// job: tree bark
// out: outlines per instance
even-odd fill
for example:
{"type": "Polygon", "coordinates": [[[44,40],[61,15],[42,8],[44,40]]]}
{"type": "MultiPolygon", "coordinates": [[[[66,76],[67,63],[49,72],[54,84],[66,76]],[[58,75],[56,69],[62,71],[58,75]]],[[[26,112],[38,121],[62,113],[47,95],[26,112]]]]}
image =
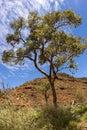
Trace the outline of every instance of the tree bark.
{"type": "Polygon", "coordinates": [[[45,99],[47,105],[48,103],[48,97],[46,92],[44,96],[45,96],[45,99]]]}
{"type": "Polygon", "coordinates": [[[53,98],[53,104],[56,109],[57,107],[57,96],[54,84],[54,80],[51,80],[50,83],[52,92],[53,98]]]}

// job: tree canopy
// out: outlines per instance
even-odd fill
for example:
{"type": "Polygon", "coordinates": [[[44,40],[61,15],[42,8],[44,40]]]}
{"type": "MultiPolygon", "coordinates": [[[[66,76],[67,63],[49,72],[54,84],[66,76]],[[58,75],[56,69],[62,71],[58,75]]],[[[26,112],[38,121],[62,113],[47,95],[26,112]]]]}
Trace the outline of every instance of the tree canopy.
{"type": "MultiPolygon", "coordinates": [[[[81,19],[80,15],[76,15],[72,10],[67,10],[63,11],[54,11],[50,13],[44,14],[46,15],[41,16],[36,12],[30,12],[27,19],[25,19],[21,17],[14,21],[10,24],[12,29],[13,29],[13,33],[12,34],[8,34],[6,38],[7,42],[11,47],[9,50],[4,50],[2,58],[3,62],[13,63],[18,64],[24,64],[24,61],[26,58],[32,61],[33,62],[35,67],[43,74],[47,77],[51,85],[52,86],[54,86],[53,84],[57,76],[58,71],[63,69],[64,68],[70,69],[71,70],[77,68],[74,58],[78,56],[84,52],[86,48],[85,40],[81,37],[76,37],[69,33],[70,32],[66,33],[66,28],[75,28],[79,26],[82,22],[82,17],[81,19]],[[42,71],[41,65],[46,64],[44,63],[48,63],[49,69],[49,71],[47,72],[46,73],[43,69],[42,71]]],[[[54,88],[52,87],[52,92],[53,91],[55,91],[54,88]]],[[[54,95],[57,93],[54,92],[52,93],[55,93],[54,95]]]]}

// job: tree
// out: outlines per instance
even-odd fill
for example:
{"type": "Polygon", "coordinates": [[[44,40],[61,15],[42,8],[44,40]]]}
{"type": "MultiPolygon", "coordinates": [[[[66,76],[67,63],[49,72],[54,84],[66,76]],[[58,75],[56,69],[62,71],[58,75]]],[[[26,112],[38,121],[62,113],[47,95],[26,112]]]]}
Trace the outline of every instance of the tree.
{"type": "Polygon", "coordinates": [[[44,80],[43,78],[43,80],[36,88],[37,91],[41,93],[42,93],[43,97],[44,96],[46,104],[48,104],[48,99],[50,95],[50,93],[49,95],[50,85],[48,81],[47,80],[47,79],[44,80]]]}
{"type": "Polygon", "coordinates": [[[56,108],[57,106],[57,97],[55,88],[54,84],[57,77],[57,73],[61,70],[65,68],[72,70],[76,68],[76,64],[74,58],[78,56],[84,52],[86,47],[85,42],[85,40],[81,37],[76,37],[71,34],[65,32],[66,28],[75,28],[79,26],[82,22],[82,17],[81,19],[80,15],[76,15],[72,10],[68,10],[66,11],[61,11],[63,12],[58,11],[54,11],[50,13],[44,14],[46,15],[41,16],[36,12],[30,12],[27,20],[21,17],[11,23],[11,28],[13,29],[13,33],[12,34],[8,34],[6,38],[8,44],[11,46],[9,50],[4,50],[2,58],[3,62],[13,63],[18,64],[24,64],[24,62],[26,58],[33,62],[36,69],[46,76],[49,81],[52,90],[53,98],[53,103],[56,108]],[[49,70],[48,72],[44,71],[41,67],[41,65],[45,65],[43,64],[48,63],[49,70]]]}

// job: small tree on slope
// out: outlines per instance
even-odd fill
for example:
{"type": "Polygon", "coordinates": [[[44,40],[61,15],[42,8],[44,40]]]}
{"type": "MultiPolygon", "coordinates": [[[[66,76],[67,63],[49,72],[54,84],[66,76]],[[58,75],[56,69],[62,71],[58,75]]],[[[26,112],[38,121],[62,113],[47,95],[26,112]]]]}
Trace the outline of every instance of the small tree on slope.
{"type": "Polygon", "coordinates": [[[85,39],[84,41],[81,37],[74,37],[73,35],[69,34],[67,34],[64,30],[67,28],[75,28],[79,26],[81,24],[82,20],[80,16],[81,15],[76,15],[72,10],[68,10],[66,11],[61,11],[63,12],[58,11],[54,11],[50,13],[45,14],[44,16],[40,16],[37,12],[30,12],[27,20],[21,17],[11,23],[11,28],[13,29],[13,33],[12,34],[8,34],[6,38],[7,42],[11,46],[9,50],[4,50],[2,58],[3,62],[13,63],[18,64],[24,64],[24,60],[27,59],[28,59],[33,62],[33,63],[37,70],[41,72],[42,74],[46,76],[49,81],[52,90],[53,98],[53,103],[56,108],[57,106],[57,97],[55,88],[54,84],[57,77],[57,75],[58,71],[63,70],[61,69],[67,68],[71,70],[76,68],[76,64],[74,60],[74,58],[78,56],[83,53],[86,47],[85,43],[85,39]],[[44,71],[41,67],[41,65],[45,65],[43,64],[48,63],[48,67],[49,71],[48,72],[44,71]]]}

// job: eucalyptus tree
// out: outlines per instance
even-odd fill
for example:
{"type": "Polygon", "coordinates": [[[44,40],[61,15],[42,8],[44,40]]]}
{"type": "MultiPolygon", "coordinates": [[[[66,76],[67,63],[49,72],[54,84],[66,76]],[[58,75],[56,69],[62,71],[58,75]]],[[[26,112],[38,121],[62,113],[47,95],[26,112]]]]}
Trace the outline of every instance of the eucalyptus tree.
{"type": "Polygon", "coordinates": [[[20,17],[16,20],[14,21],[10,24],[13,31],[13,32],[7,35],[6,39],[8,44],[11,46],[9,50],[4,50],[2,58],[3,62],[13,63],[18,64],[24,64],[25,60],[26,59],[31,60],[34,65],[38,71],[39,71],[44,75],[46,76],[50,84],[51,90],[52,88],[53,99],[53,103],[56,108],[57,104],[57,96],[54,83],[57,77],[57,73],[61,70],[65,68],[71,70],[76,69],[77,66],[75,62],[75,58],[84,52],[86,48],[85,44],[85,40],[81,37],[76,37],[66,31],[69,28],[77,28],[82,22],[82,18],[71,10],[66,10],[64,11],[54,11],[46,14],[42,16],[40,15],[36,12],[30,12],[27,19],[20,17]],[[42,65],[46,64],[47,62],[48,67],[48,71],[46,71],[42,69],[42,65]]]}

